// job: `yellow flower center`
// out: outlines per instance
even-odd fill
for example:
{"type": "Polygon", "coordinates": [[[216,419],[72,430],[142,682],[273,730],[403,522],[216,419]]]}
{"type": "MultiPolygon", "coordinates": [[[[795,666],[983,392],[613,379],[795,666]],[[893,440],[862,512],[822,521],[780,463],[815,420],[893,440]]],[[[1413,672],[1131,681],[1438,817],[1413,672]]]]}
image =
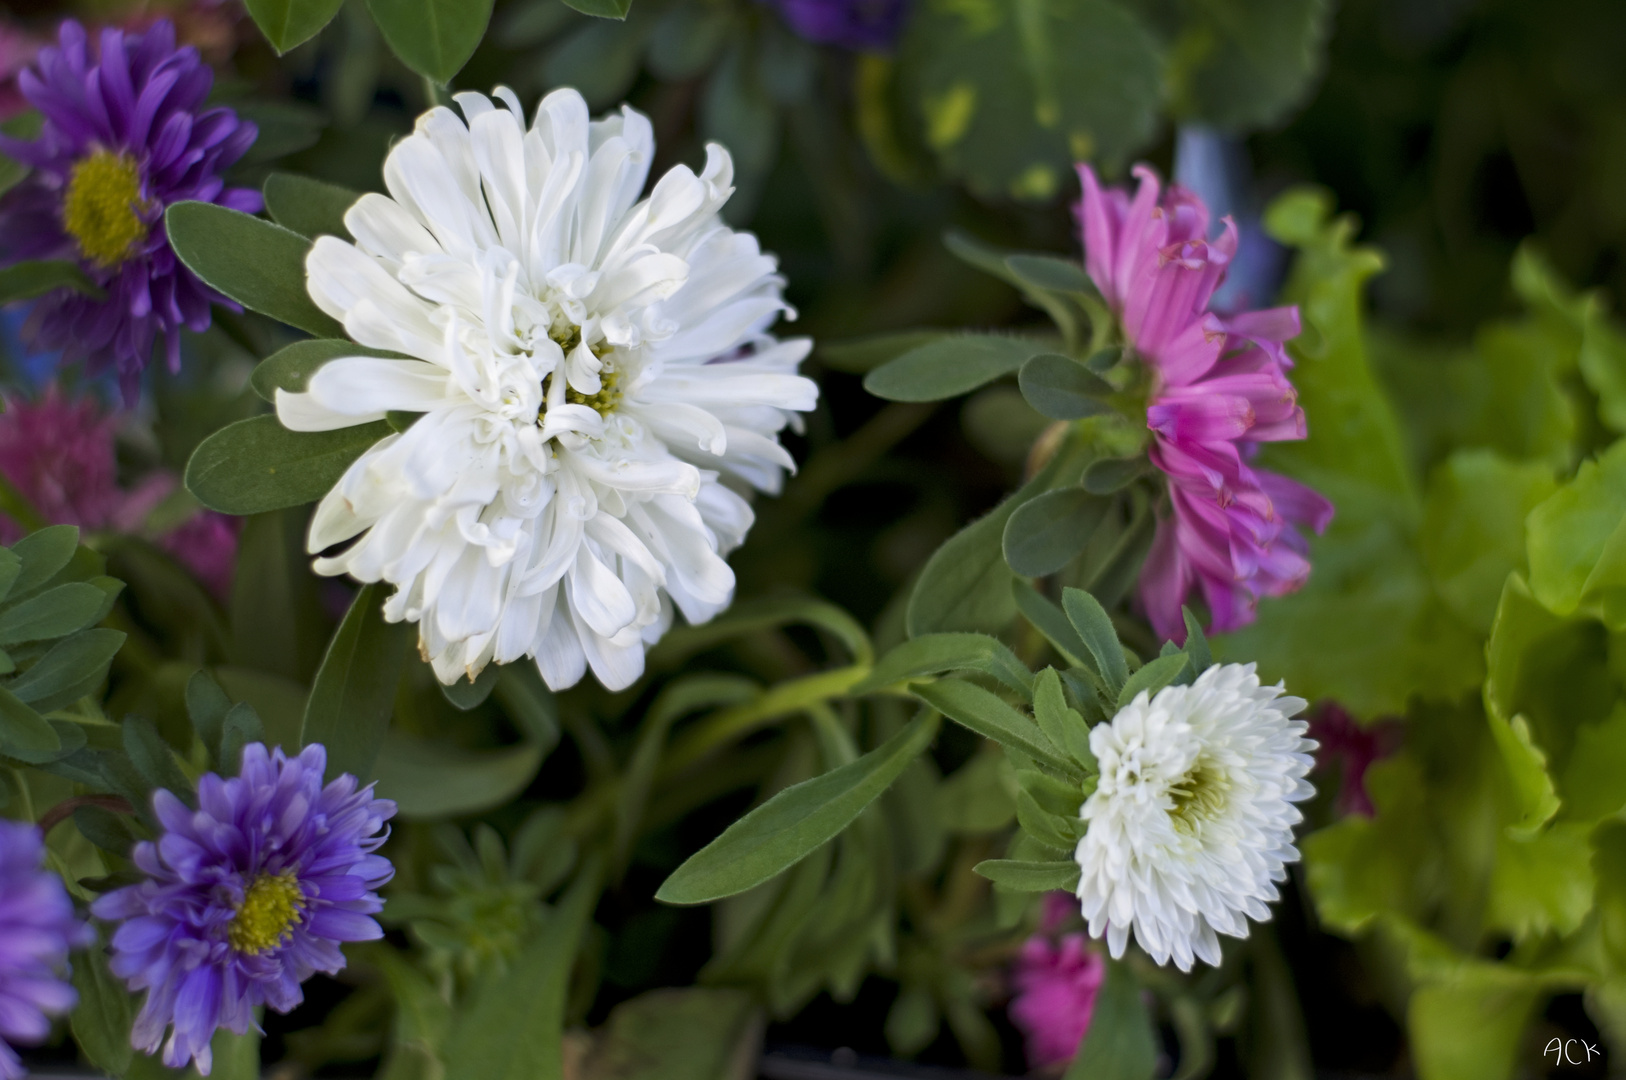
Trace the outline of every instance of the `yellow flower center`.
{"type": "Polygon", "coordinates": [[[623,394],[618,388],[619,372],[607,369],[600,372],[601,389],[596,393],[587,396],[567,386],[565,397],[568,404],[585,405],[592,408],[602,416],[608,415],[621,400],[623,394]]]}
{"type": "Polygon", "coordinates": [[[1221,770],[1215,768],[1205,760],[1199,759],[1179,782],[1169,789],[1175,805],[1170,813],[1176,830],[1189,835],[1194,834],[1203,821],[1217,818],[1223,810],[1230,792],[1231,784],[1221,770]]]}
{"type": "Polygon", "coordinates": [[[304,898],[293,872],[289,871],[279,875],[261,874],[247,888],[244,898],[228,928],[228,942],[238,952],[252,955],[262,953],[283,942],[291,932],[292,927],[302,921],[304,898]]]}
{"type": "Polygon", "coordinates": [[[63,205],[63,224],[66,231],[76,240],[83,255],[98,267],[112,268],[128,258],[133,248],[146,237],[149,228],[138,213],[141,207],[139,167],[133,156],[99,148],[73,166],[63,205]]]}

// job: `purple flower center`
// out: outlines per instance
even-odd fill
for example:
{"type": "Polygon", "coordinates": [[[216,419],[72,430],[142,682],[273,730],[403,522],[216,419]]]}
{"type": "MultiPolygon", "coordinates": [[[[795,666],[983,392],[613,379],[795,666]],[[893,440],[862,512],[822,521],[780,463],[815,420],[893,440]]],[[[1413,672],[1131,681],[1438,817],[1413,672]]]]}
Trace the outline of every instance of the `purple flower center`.
{"type": "Polygon", "coordinates": [[[304,898],[293,870],[276,875],[261,872],[247,888],[242,904],[238,906],[228,929],[228,940],[233,949],[241,953],[256,955],[276,947],[290,934],[293,926],[302,921],[304,898]]]}
{"type": "Polygon", "coordinates": [[[142,205],[140,169],[134,156],[99,148],[73,165],[62,208],[63,228],[75,240],[84,256],[100,268],[112,268],[125,261],[148,233],[148,226],[139,212],[142,205]]]}

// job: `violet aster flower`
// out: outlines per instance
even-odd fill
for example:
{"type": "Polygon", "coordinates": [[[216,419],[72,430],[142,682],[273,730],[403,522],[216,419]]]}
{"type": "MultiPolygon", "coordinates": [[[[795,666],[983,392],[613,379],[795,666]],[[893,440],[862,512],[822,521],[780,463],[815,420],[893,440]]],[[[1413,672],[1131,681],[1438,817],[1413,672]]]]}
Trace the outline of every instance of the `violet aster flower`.
{"type": "Polygon", "coordinates": [[[1043,936],[1034,936],[1023,945],[1012,974],[1014,996],[1007,1010],[1012,1023],[1024,1033],[1029,1066],[1036,1069],[1071,1061],[1090,1026],[1095,1001],[1105,975],[1105,964],[1100,954],[1086,947],[1084,934],[1067,934],[1055,945],[1043,936]]]}
{"type": "Polygon", "coordinates": [[[1167,639],[1184,640],[1181,606],[1193,590],[1201,590],[1215,631],[1232,630],[1252,620],[1258,597],[1283,595],[1301,586],[1311,570],[1301,524],[1324,530],[1332,515],[1332,504],[1304,485],[1250,465],[1259,442],[1304,439],[1307,421],[1285,372],[1292,367],[1284,343],[1299,332],[1299,314],[1294,307],[1240,313],[1225,320],[1208,308],[1238,246],[1235,225],[1226,218],[1218,238],[1209,241],[1210,219],[1203,201],[1176,185],[1163,194],[1155,172],[1142,165],[1134,171],[1140,183],[1132,199],[1125,190],[1102,189],[1089,166],[1079,167],[1084,194],[1081,210],[1088,273],[1120,320],[1128,346],[1152,369],[1152,392],[1146,421],[1153,434],[1152,461],[1169,477],[1172,515],[1161,521],[1140,578],[1140,597],[1155,630],[1167,639]]]}
{"type": "MultiPolygon", "coordinates": [[[[135,532],[155,507],[179,485],[176,476],[156,471],[126,490],[116,478],[115,421],[94,398],[66,399],[56,385],[49,385],[37,401],[11,398],[0,415],[0,472],[50,524],[72,524],[86,529],[135,532]]],[[[243,519],[204,510],[158,538],[157,542],[223,601],[228,594],[243,519]]],[[[0,514],[0,542],[12,543],[23,534],[22,527],[0,514]]]]}
{"type": "Polygon", "coordinates": [[[835,45],[852,51],[889,51],[895,43],[907,12],[907,0],[773,0],[774,5],[795,33],[812,43],[835,45]]]}
{"type": "Polygon", "coordinates": [[[77,993],[63,978],[70,949],[85,947],[94,941],[94,933],[75,914],[71,901],[59,877],[43,869],[45,851],[42,837],[36,826],[0,819],[0,1079],[13,1080],[27,1073],[10,1043],[37,1044],[50,1033],[49,1015],[65,1014],[77,1003],[77,993]]]}
{"type": "Polygon", "coordinates": [[[131,858],[149,880],[101,896],[91,908],[96,917],[123,922],[113,937],[111,970],[133,990],[149,991],[132,1030],[132,1045],[151,1054],[163,1043],[165,1064],[179,1068],[191,1060],[202,1075],[210,1073],[210,1038],[220,1026],[241,1034],[253,1023],[252,1009],[263,1003],[284,1014],[302,1002],[301,984],[315,972],[335,973],[346,965],[339,943],[377,939],[383,933],[373,917],[383,906],[375,891],[394,874],[389,860],[374,853],[387,836],[382,826],[395,812],[395,803],[377,798],[348,773],[323,786],[326,752],[320,744],[307,747],[295,759],[257,743],[244,748],[240,775],[228,780],[210,772],[199,779],[196,812],[167,790],[154,793],[154,807],[164,831],[158,841],[137,844],[131,858]]]}
{"type": "Polygon", "coordinates": [[[161,20],[140,36],[106,28],[95,56],[81,24],[68,19],[61,25],[58,44],[41,50],[34,65],[18,78],[22,94],[44,116],[41,137],[32,142],[0,138],[0,150],[34,168],[32,175],[0,200],[0,255],[5,259],[75,259],[107,293],[102,301],[62,288],[35,303],[27,330],[37,348],[63,351],[65,360],[85,360],[93,372],[116,366],[126,400],[132,400],[157,338],[162,337],[169,369],[179,369],[179,328],[207,329],[212,301],[236,308],[182,266],[168,244],[162,220],[165,207],[180,200],[201,200],[255,213],[262,200],[252,189],[226,188],[219,175],[248,149],[258,132],[228,108],[203,108],[213,75],[192,47],[176,49],[173,25],[161,20]]]}

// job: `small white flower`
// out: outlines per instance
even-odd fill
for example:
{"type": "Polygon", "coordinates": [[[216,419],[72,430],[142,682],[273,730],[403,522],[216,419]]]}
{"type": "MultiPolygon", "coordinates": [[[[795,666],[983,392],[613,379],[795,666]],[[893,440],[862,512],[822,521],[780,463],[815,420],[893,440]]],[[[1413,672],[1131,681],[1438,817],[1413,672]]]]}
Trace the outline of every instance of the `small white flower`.
{"type": "Polygon", "coordinates": [[[290,430],[319,431],[376,421],[392,410],[424,414],[407,431],[383,438],[358,459],[318,507],[307,543],[314,554],[354,539],[345,551],[315,560],[317,572],[395,584],[385,617],[419,622],[421,650],[445,683],[530,655],[552,688],[572,686],[590,665],[604,686],[620,690],[642,674],[645,648],[670,626],[674,604],[692,624],[711,618],[731,600],[735,578],[723,557],[742,541],[754,518],[744,494],[755,488],[775,493],[792,462],[776,435],[816,402],[817,387],[795,373],[811,343],[775,340],[766,330],[786,308],[774,259],[717,217],[731,190],[731,158],[710,145],[703,174],[675,166],[639,201],[654,154],[651,123],[629,107],[595,123],[573,89],[548,95],[528,129],[513,92],[498,88],[500,104],[476,93],[455,95],[466,121],[447,107],[427,112],[385,160],[386,195],[366,194],[345,215],[354,244],[322,236],[307,259],[309,294],[359,343],[409,358],[342,357],[319,369],[303,394],[277,392],[277,415],[290,430]]]}
{"type": "Polygon", "coordinates": [[[1216,932],[1247,937],[1247,918],[1267,920],[1287,863],[1298,860],[1291,830],[1303,817],[1293,804],[1314,795],[1305,777],[1314,764],[1305,722],[1289,719],[1307,706],[1304,700],[1283,695],[1282,687],[1261,687],[1253,664],[1209,667],[1191,686],[1169,686],[1151,698],[1143,691],[1110,722],[1091,730],[1090,745],[1100,765],[1099,785],[1080,810],[1089,826],[1074,855],[1082,871],[1077,893],[1092,936],[1106,935],[1113,957],[1123,956],[1132,926],[1137,943],[1160,965],[1172,958],[1181,970],[1189,971],[1196,956],[1216,966],[1222,959],[1216,932]]]}

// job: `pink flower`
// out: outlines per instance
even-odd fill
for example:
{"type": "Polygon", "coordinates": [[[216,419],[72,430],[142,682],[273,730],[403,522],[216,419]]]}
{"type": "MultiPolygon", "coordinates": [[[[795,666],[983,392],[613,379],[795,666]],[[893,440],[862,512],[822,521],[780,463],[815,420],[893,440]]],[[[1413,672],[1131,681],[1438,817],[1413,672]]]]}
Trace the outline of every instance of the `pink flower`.
{"type": "Polygon", "coordinates": [[[1394,720],[1381,720],[1368,726],[1362,726],[1344,709],[1335,703],[1326,703],[1310,719],[1310,736],[1319,742],[1317,771],[1330,769],[1336,761],[1341,773],[1339,791],[1335,807],[1340,816],[1375,817],[1376,809],[1367,792],[1364,781],[1366,771],[1371,765],[1395,752],[1401,742],[1402,726],[1394,720]]]}
{"type": "Polygon", "coordinates": [[[1024,1033],[1029,1065],[1036,1069],[1072,1060],[1088,1030],[1096,997],[1105,976],[1105,964],[1100,954],[1086,947],[1084,934],[1073,933],[1053,944],[1044,936],[1035,936],[1024,943],[1011,976],[1016,993],[1007,1010],[1014,1025],[1024,1033]]]}
{"type": "Polygon", "coordinates": [[[1328,501],[1302,484],[1249,465],[1259,442],[1304,439],[1308,426],[1286,372],[1292,366],[1284,344],[1300,331],[1296,307],[1239,313],[1227,321],[1208,309],[1238,243],[1234,224],[1226,218],[1219,238],[1208,241],[1209,215],[1201,200],[1176,185],[1161,195],[1158,177],[1144,165],[1134,170],[1140,184],[1132,200],[1124,190],[1101,188],[1089,166],[1080,166],[1086,269],[1121,322],[1126,341],[1149,366],[1153,377],[1147,423],[1154,436],[1150,458],[1169,478],[1172,515],[1160,522],[1140,580],[1141,601],[1156,632],[1179,642],[1186,636],[1180,608],[1194,590],[1202,592],[1215,631],[1232,630],[1251,621],[1258,598],[1294,592],[1308,578],[1307,544],[1296,525],[1324,529],[1334,510],[1328,501]]]}
{"type": "Polygon", "coordinates": [[[18,76],[33,61],[42,43],[11,22],[0,21],[0,121],[9,120],[29,107],[18,86],[18,76]]]}
{"type": "MultiPolygon", "coordinates": [[[[92,399],[67,400],[53,383],[36,402],[11,398],[0,416],[0,472],[49,524],[71,524],[86,529],[136,533],[156,506],[177,488],[177,478],[164,471],[154,472],[128,490],[118,484],[114,418],[92,399]]],[[[220,598],[227,594],[240,522],[213,512],[202,512],[157,539],[160,543],[220,598]]],[[[24,534],[22,525],[0,514],[0,542],[10,544],[24,534]]]]}

